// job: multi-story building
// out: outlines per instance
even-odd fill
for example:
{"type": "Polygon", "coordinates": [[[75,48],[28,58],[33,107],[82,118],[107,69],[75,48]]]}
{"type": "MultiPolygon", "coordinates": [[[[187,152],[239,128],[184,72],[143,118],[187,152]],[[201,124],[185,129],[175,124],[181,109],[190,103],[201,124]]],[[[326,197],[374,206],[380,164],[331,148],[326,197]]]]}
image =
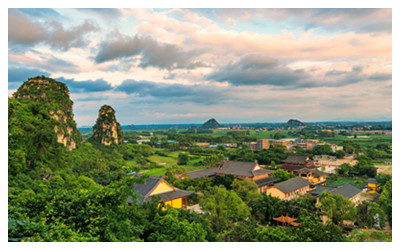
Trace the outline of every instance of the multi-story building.
{"type": "Polygon", "coordinates": [[[257,150],[268,149],[269,147],[269,140],[265,139],[259,139],[261,140],[257,140],[257,150]]]}

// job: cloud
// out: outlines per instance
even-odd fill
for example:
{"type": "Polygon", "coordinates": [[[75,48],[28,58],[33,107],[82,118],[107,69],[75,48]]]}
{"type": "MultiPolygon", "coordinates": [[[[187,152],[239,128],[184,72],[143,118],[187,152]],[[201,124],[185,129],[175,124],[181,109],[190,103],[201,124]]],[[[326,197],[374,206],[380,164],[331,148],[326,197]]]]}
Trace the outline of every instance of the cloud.
{"type": "Polygon", "coordinates": [[[111,84],[102,79],[98,79],[94,81],[92,80],[81,81],[77,81],[73,79],[66,79],[62,77],[54,79],[56,80],[65,83],[68,87],[71,93],[95,92],[97,92],[111,90],[112,88],[111,84]]]}
{"type": "Polygon", "coordinates": [[[232,24],[232,20],[248,22],[254,23],[256,19],[258,24],[260,20],[282,23],[286,22],[291,25],[302,26],[303,30],[307,30],[317,28],[321,28],[330,31],[336,31],[351,30],[359,33],[372,32],[383,33],[381,32],[391,33],[392,29],[392,13],[391,9],[364,8],[312,8],[282,8],[276,9],[272,8],[236,9],[222,8],[220,9],[193,9],[191,10],[209,17],[223,22],[232,24]]]}
{"type": "Polygon", "coordinates": [[[261,85],[284,86],[294,86],[309,87],[316,84],[310,75],[302,69],[294,70],[284,66],[279,65],[277,60],[260,54],[249,54],[244,56],[239,60],[232,63],[232,62],[206,77],[209,80],[214,80],[220,82],[228,82],[233,85],[239,86],[240,85],[261,85]]]}
{"type": "Polygon", "coordinates": [[[41,23],[29,20],[28,16],[24,15],[19,11],[15,9],[9,9],[8,16],[8,37],[9,43],[23,45],[32,45],[41,42],[45,38],[47,34],[45,29],[41,23]]]}
{"type": "Polygon", "coordinates": [[[97,25],[91,21],[85,20],[83,24],[66,29],[64,27],[60,22],[54,20],[43,22],[37,22],[30,19],[27,15],[16,9],[9,9],[8,18],[8,38],[9,44],[18,48],[23,47],[31,47],[40,43],[44,43],[55,49],[65,51],[73,47],[84,47],[87,43],[85,39],[86,34],[98,30],[97,25]]]}
{"type": "Polygon", "coordinates": [[[97,96],[99,97],[93,96],[89,97],[79,98],[75,100],[77,101],[86,102],[93,101],[97,102],[98,101],[103,101],[108,99],[108,97],[102,96],[97,96]]]}
{"type": "Polygon", "coordinates": [[[22,82],[27,80],[32,77],[43,75],[48,77],[49,75],[50,74],[46,72],[38,69],[22,68],[17,67],[15,68],[8,68],[8,82],[18,82],[22,83],[22,82]]]}
{"type": "Polygon", "coordinates": [[[122,13],[117,9],[109,8],[78,8],[75,10],[81,11],[86,13],[95,15],[108,21],[110,21],[110,20],[122,17],[122,13]]]}
{"type": "Polygon", "coordinates": [[[49,72],[65,72],[76,73],[80,71],[78,66],[77,66],[71,62],[56,57],[51,53],[39,52],[34,50],[30,50],[24,54],[13,53],[9,53],[8,57],[9,65],[13,64],[21,67],[27,68],[31,67],[44,69],[49,72]]]}
{"type": "Polygon", "coordinates": [[[62,17],[56,10],[49,8],[19,8],[20,11],[28,15],[35,17],[43,18],[54,17],[62,17]]]}
{"type": "Polygon", "coordinates": [[[136,94],[140,97],[152,97],[162,102],[177,103],[186,102],[190,102],[205,105],[215,104],[223,101],[227,99],[229,90],[225,87],[219,87],[203,85],[190,85],[174,84],[158,83],[147,81],[138,81],[129,79],[122,82],[122,84],[116,87],[114,91],[121,91],[130,94],[136,94]]]}
{"type": "Polygon", "coordinates": [[[383,81],[392,80],[392,74],[386,73],[377,73],[370,75],[368,78],[369,80],[374,81],[383,81]]]}
{"type": "Polygon", "coordinates": [[[225,66],[206,76],[206,80],[212,80],[220,82],[227,82],[234,86],[249,85],[268,85],[290,89],[321,87],[338,87],[356,83],[366,80],[375,81],[385,81],[391,79],[391,74],[383,73],[376,73],[370,74],[364,73],[362,66],[353,66],[350,71],[334,70],[327,71],[324,77],[317,77],[312,75],[303,69],[292,69],[286,66],[280,65],[278,61],[264,55],[258,54],[248,54],[239,59],[238,61],[229,63],[225,66]]]}
{"type": "Polygon", "coordinates": [[[128,58],[133,56],[142,55],[139,66],[145,68],[151,66],[164,69],[187,68],[194,68],[204,66],[206,66],[200,62],[195,60],[195,57],[201,52],[197,51],[185,51],[176,45],[164,43],[160,43],[148,36],[143,36],[135,35],[134,37],[123,35],[116,30],[108,35],[109,39],[100,44],[100,48],[95,60],[96,63],[100,63],[117,59],[128,58]]]}

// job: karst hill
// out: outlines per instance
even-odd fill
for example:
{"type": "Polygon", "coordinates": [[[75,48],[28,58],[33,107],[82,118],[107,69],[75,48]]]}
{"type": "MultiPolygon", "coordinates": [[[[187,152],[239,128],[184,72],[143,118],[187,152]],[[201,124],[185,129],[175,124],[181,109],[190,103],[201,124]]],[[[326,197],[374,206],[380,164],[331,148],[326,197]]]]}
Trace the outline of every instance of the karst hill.
{"type": "Polygon", "coordinates": [[[103,105],[100,109],[96,123],[93,127],[93,133],[92,140],[99,142],[104,145],[108,146],[112,144],[119,144],[123,142],[123,133],[122,129],[120,125],[117,121],[115,115],[115,110],[111,106],[107,105],[103,105]]]}
{"type": "Polygon", "coordinates": [[[212,129],[217,128],[222,126],[213,118],[209,120],[202,125],[201,128],[208,129],[212,129]]]}
{"type": "Polygon", "coordinates": [[[81,136],[76,126],[72,109],[73,101],[70,99],[68,87],[63,83],[43,76],[39,76],[30,78],[20,86],[13,96],[17,101],[23,104],[29,104],[31,105],[36,104],[41,106],[40,110],[43,114],[41,115],[48,115],[53,119],[52,126],[54,125],[54,131],[57,137],[57,142],[61,143],[70,150],[75,149],[81,140],[81,136]]]}

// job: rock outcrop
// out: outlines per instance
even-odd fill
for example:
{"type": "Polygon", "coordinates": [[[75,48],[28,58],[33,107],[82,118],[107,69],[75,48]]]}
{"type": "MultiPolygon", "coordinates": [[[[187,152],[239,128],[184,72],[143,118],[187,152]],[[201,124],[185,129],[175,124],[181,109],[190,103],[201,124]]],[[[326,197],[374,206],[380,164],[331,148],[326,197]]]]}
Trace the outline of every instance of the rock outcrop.
{"type": "Polygon", "coordinates": [[[112,144],[119,144],[123,142],[123,133],[122,129],[120,125],[117,121],[115,115],[115,111],[110,105],[104,105],[100,108],[98,117],[96,123],[93,127],[93,134],[92,139],[104,145],[108,146],[112,144]]]}
{"type": "Polygon", "coordinates": [[[72,109],[73,102],[70,98],[68,89],[66,85],[53,79],[42,76],[30,78],[25,82],[20,87],[13,95],[15,99],[22,103],[29,103],[34,102],[39,103],[44,106],[49,116],[55,120],[54,131],[57,136],[57,142],[61,143],[70,150],[75,149],[81,140],[81,136],[76,126],[72,109]]]}

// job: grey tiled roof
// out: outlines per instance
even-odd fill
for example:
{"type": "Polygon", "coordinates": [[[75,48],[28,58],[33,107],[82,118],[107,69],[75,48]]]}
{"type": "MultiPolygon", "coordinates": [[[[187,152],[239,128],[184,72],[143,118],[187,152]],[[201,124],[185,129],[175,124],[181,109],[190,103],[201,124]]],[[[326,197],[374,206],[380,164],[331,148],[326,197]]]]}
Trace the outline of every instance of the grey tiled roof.
{"type": "Polygon", "coordinates": [[[358,194],[359,193],[363,191],[350,183],[345,183],[347,184],[342,185],[331,191],[332,194],[339,194],[345,197],[346,198],[351,198],[358,194]]]}
{"type": "Polygon", "coordinates": [[[210,177],[211,176],[215,176],[215,171],[219,170],[217,169],[219,168],[211,168],[209,169],[205,169],[199,170],[188,172],[187,173],[188,176],[194,179],[198,179],[203,177],[206,176],[210,177]]]}
{"type": "Polygon", "coordinates": [[[285,163],[303,164],[305,164],[312,161],[308,160],[307,161],[307,156],[299,155],[288,155],[288,157],[284,160],[282,161],[285,163]]]}
{"type": "Polygon", "coordinates": [[[378,184],[379,183],[376,179],[372,178],[369,178],[363,182],[369,183],[373,183],[378,184]]]}
{"type": "MultiPolygon", "coordinates": [[[[150,200],[155,196],[160,196],[162,201],[170,200],[192,194],[194,192],[192,191],[187,191],[178,189],[171,191],[161,193],[147,197],[163,178],[162,177],[158,177],[150,176],[150,177],[146,179],[144,184],[135,183],[133,188],[136,193],[138,197],[136,204],[138,204],[149,201],[150,200]]],[[[132,196],[129,196],[127,200],[128,203],[132,203],[132,196]]]]}
{"type": "Polygon", "coordinates": [[[194,191],[187,191],[178,189],[175,191],[171,191],[158,194],[154,195],[155,196],[160,196],[162,201],[166,201],[174,199],[185,196],[187,196],[194,193],[194,191]]]}
{"type": "Polygon", "coordinates": [[[275,184],[276,187],[281,190],[287,193],[291,192],[306,186],[311,184],[309,182],[305,180],[301,177],[296,177],[286,181],[275,184]]]}
{"type": "Polygon", "coordinates": [[[323,186],[318,185],[314,190],[313,190],[307,192],[313,195],[313,196],[318,197],[322,194],[322,192],[326,190],[330,192],[335,189],[335,187],[323,186]]]}
{"type": "Polygon", "coordinates": [[[268,177],[264,178],[255,180],[254,181],[259,187],[262,186],[269,184],[271,184],[275,182],[280,180],[280,178],[268,177]]]}
{"type": "Polygon", "coordinates": [[[260,169],[252,172],[257,163],[253,162],[229,161],[225,161],[223,162],[222,163],[222,167],[216,170],[216,173],[243,176],[249,177],[258,176],[270,173],[274,171],[264,169],[260,169]]]}
{"type": "MultiPolygon", "coordinates": [[[[295,165],[285,164],[281,166],[279,166],[279,168],[284,169],[295,170],[299,170],[305,168],[305,166],[301,165],[295,165]]],[[[313,165],[311,166],[307,166],[308,169],[314,169],[319,167],[313,165]]]]}

